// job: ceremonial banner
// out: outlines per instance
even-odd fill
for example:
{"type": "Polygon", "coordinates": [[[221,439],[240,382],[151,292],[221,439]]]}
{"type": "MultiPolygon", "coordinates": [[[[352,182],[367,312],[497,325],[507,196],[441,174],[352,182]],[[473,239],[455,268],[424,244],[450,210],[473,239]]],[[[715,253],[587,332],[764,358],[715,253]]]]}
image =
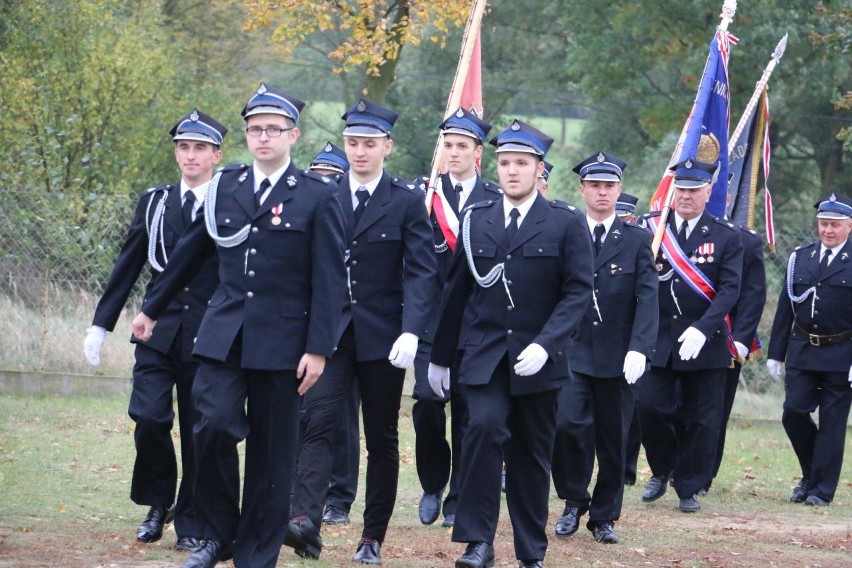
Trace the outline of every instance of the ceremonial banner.
{"type": "Polygon", "coordinates": [[[662,210],[672,181],[672,173],[668,168],[687,158],[696,159],[699,141],[702,134],[707,135],[718,144],[719,158],[719,168],[707,210],[711,214],[720,217],[724,215],[727,190],[728,170],[728,134],[730,118],[730,103],[728,75],[728,64],[730,45],[739,41],[725,30],[719,29],[710,45],[708,57],[693,105],[668,166],[651,201],[651,210],[662,210]]]}

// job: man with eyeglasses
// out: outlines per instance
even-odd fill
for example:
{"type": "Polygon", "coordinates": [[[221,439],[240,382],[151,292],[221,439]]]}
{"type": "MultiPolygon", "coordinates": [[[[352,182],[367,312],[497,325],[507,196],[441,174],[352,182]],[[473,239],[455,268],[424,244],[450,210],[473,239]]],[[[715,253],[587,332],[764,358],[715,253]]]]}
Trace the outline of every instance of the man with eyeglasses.
{"type": "Polygon", "coordinates": [[[195,504],[203,526],[204,545],[184,563],[184,568],[207,568],[233,556],[236,566],[274,567],[285,535],[298,439],[300,398],[315,384],[335,348],[340,309],[327,299],[345,295],[346,285],[343,244],[344,222],[333,182],[316,173],[298,169],[290,159],[290,150],[300,134],[296,124],[304,103],[284,92],[262,84],[243,109],[248,147],[254,158],[253,164],[228,166],[213,178],[208,192],[204,222],[193,225],[174,252],[170,262],[134,320],[134,334],[143,341],[150,338],[152,328],[173,295],[178,292],[206,258],[218,253],[220,283],[210,300],[196,340],[194,355],[202,361],[191,393],[200,417],[194,430],[197,470],[195,504]],[[238,443],[246,439],[243,495],[241,500],[238,443]]]}

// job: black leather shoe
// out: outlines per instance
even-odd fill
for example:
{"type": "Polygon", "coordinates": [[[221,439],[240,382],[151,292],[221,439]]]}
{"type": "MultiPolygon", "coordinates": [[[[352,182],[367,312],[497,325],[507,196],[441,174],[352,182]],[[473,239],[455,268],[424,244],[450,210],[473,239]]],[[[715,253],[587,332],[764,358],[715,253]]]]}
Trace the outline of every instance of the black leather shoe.
{"type": "Polygon", "coordinates": [[[319,529],[307,516],[299,516],[290,520],[283,544],[294,549],[295,553],[302,558],[318,559],[323,546],[319,529]]]}
{"type": "Polygon", "coordinates": [[[679,501],[679,511],[686,513],[694,513],[699,511],[701,507],[699,502],[695,496],[686,498],[681,498],[679,501]]]}
{"type": "Polygon", "coordinates": [[[420,522],[425,525],[431,525],[436,521],[441,512],[442,498],[442,492],[435,493],[424,493],[421,498],[419,505],[419,514],[420,522]]]}
{"type": "Polygon", "coordinates": [[[566,504],[562,514],[558,519],[555,525],[555,534],[558,536],[565,537],[573,535],[578,530],[580,517],[586,512],[585,508],[581,510],[579,507],[573,507],[566,504]]]}
{"type": "Polygon", "coordinates": [[[807,488],[808,482],[806,478],[802,478],[793,489],[790,498],[790,502],[795,503],[801,503],[805,502],[808,496],[807,493],[807,488]]]}
{"type": "Polygon", "coordinates": [[[356,552],[352,559],[353,561],[365,564],[380,565],[381,563],[380,551],[381,543],[376,540],[362,537],[360,541],[356,552]]]}
{"type": "Polygon", "coordinates": [[[322,520],[323,524],[350,524],[349,514],[342,508],[332,505],[328,505],[325,510],[322,520]]]}
{"type": "Polygon", "coordinates": [[[136,538],[138,542],[147,543],[152,543],[161,539],[163,534],[164,527],[173,521],[175,513],[175,508],[173,504],[171,507],[153,506],[150,508],[145,520],[141,523],[137,529],[136,538]]]}
{"type": "Polygon", "coordinates": [[[441,526],[449,528],[454,526],[455,514],[453,513],[454,514],[449,514],[445,516],[444,520],[442,521],[441,526]]]}
{"type": "Polygon", "coordinates": [[[175,550],[181,552],[188,552],[192,553],[197,551],[203,545],[202,539],[191,537],[183,536],[185,537],[179,537],[174,547],[175,550]]]}
{"type": "Polygon", "coordinates": [[[650,478],[645,487],[642,497],[642,502],[652,502],[657,500],[663,496],[667,492],[669,477],[671,476],[666,475],[662,476],[655,476],[650,478]]]}
{"type": "Polygon", "coordinates": [[[819,497],[815,495],[809,495],[804,502],[806,505],[820,507],[827,507],[830,502],[819,497]]]}
{"type": "Polygon", "coordinates": [[[619,542],[619,539],[617,535],[614,531],[613,523],[606,521],[597,523],[590,528],[594,538],[598,542],[606,544],[615,544],[619,542]]]}
{"type": "Polygon", "coordinates": [[[483,542],[473,542],[468,544],[464,554],[455,561],[455,568],[489,568],[494,566],[495,559],[493,545],[483,542]]]}
{"type": "Polygon", "coordinates": [[[182,568],[213,568],[218,562],[228,560],[233,557],[233,548],[232,544],[224,545],[220,542],[208,539],[204,541],[200,548],[187,559],[182,568]]]}
{"type": "Polygon", "coordinates": [[[523,560],[519,562],[519,568],[542,568],[544,563],[540,560],[523,560]]]}

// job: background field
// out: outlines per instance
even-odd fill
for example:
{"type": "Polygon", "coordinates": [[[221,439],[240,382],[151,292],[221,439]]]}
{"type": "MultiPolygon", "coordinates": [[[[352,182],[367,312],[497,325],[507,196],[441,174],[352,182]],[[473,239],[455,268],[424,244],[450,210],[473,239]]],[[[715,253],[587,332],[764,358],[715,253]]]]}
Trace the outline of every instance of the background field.
{"type": "MultiPolygon", "coordinates": [[[[0,567],[142,567],[179,566],[185,557],[170,549],[176,537],[171,527],[159,544],[137,545],[133,532],[146,511],[128,499],[133,458],[132,429],[124,397],[70,398],[4,397],[0,397],[0,567]]],[[[689,516],[678,512],[673,492],[651,505],[640,504],[641,487],[649,474],[642,456],[640,482],[625,492],[624,512],[616,528],[623,542],[609,547],[595,543],[584,527],[570,539],[551,539],[546,562],[551,567],[598,566],[680,566],[687,567],[770,566],[823,567],[849,566],[852,555],[852,487],[848,459],[834,503],[824,510],[787,503],[789,491],[796,481],[799,469],[779,422],[739,418],[731,425],[727,458],[710,494],[702,500],[702,512],[689,516]]],[[[451,566],[464,547],[449,541],[449,531],[438,526],[423,527],[416,516],[420,492],[416,479],[409,400],[405,398],[401,426],[401,474],[397,505],[383,552],[384,565],[399,567],[451,566]]],[[[325,548],[320,562],[302,561],[284,547],[278,566],[311,566],[315,568],[349,566],[361,530],[361,501],[355,504],[352,526],[324,530],[325,548]]],[[[497,567],[515,566],[510,523],[504,506],[497,538],[497,567]]],[[[735,412],[777,415],[778,407],[763,404],[773,396],[742,393],[735,412]]],[[[549,531],[563,506],[552,492],[549,531]]],[[[847,437],[847,456],[852,452],[852,437],[847,437]]]]}

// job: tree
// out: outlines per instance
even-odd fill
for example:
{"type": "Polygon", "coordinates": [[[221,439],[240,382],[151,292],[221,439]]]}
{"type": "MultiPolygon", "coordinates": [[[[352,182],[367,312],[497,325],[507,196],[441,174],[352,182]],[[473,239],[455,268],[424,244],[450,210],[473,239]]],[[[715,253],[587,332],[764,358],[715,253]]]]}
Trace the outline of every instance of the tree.
{"type": "Polygon", "coordinates": [[[325,55],[335,63],[334,72],[340,74],[345,88],[349,86],[350,76],[356,70],[361,74],[354,82],[358,93],[380,104],[384,102],[390,85],[394,82],[396,71],[404,46],[418,46],[425,37],[431,42],[443,44],[449,29],[463,24],[470,9],[469,0],[347,0],[327,1],[305,0],[253,0],[243,2],[248,14],[246,28],[250,30],[273,28],[272,39],[288,56],[299,45],[320,35],[331,44],[325,55]]]}

